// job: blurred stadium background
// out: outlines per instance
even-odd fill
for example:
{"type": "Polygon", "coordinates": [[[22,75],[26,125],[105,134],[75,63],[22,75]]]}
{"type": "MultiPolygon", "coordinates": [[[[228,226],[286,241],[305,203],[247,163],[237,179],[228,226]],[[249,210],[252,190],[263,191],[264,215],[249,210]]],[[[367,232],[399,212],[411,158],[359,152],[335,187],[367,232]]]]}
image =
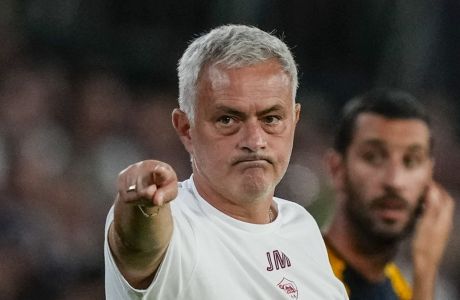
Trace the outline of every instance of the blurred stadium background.
{"type": "MultiPolygon", "coordinates": [[[[337,111],[348,98],[375,86],[394,86],[410,91],[426,103],[433,115],[435,131],[436,178],[459,200],[460,190],[460,2],[455,0],[393,0],[307,1],[253,0],[152,1],[142,0],[1,0],[0,9],[0,299],[45,299],[50,300],[103,299],[103,229],[106,214],[114,199],[116,174],[129,164],[142,159],[153,158],[168,161],[177,171],[181,180],[190,174],[188,157],[172,130],[170,113],[177,100],[176,63],[191,38],[217,25],[229,23],[252,24],[281,36],[292,48],[299,65],[300,85],[298,100],[303,107],[291,164],[277,194],[300,203],[313,214],[320,224],[326,224],[333,206],[332,194],[321,156],[330,144],[337,111]]],[[[460,239],[457,222],[440,273],[440,299],[458,299],[455,295],[460,284],[460,239]]],[[[409,268],[406,249],[399,260],[409,268]]]]}

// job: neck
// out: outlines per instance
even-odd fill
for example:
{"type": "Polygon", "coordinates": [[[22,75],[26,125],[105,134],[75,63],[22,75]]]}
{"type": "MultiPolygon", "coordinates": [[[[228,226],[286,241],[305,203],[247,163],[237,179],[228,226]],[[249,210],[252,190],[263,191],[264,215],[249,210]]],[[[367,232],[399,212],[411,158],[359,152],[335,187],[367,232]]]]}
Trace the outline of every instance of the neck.
{"type": "Polygon", "coordinates": [[[325,235],[328,242],[348,264],[362,275],[368,280],[372,282],[378,282],[385,278],[384,270],[386,265],[393,259],[397,251],[397,244],[393,243],[387,243],[383,244],[376,241],[371,240],[366,237],[348,221],[343,213],[337,214],[325,235]]]}
{"type": "Polygon", "coordinates": [[[277,217],[277,212],[275,207],[272,202],[273,196],[269,197],[263,196],[265,197],[259,199],[253,198],[250,200],[225,197],[222,193],[220,193],[208,185],[201,181],[198,177],[194,177],[194,183],[197,191],[201,197],[216,209],[233,218],[244,222],[256,224],[265,224],[270,223],[277,217]]]}

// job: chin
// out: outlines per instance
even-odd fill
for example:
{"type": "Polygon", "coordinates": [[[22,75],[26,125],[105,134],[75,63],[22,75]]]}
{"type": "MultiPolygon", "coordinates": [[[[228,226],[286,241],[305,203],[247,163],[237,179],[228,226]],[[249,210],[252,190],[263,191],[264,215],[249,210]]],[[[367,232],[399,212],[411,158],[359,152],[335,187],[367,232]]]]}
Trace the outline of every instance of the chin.
{"type": "Polygon", "coordinates": [[[380,224],[378,227],[373,230],[374,232],[373,236],[374,235],[377,239],[391,243],[392,242],[397,242],[401,241],[407,237],[412,231],[408,225],[409,224],[380,224]]]}
{"type": "Polygon", "coordinates": [[[250,179],[243,179],[243,182],[241,182],[240,189],[242,194],[247,195],[247,197],[255,200],[261,197],[263,197],[270,193],[271,189],[271,185],[265,180],[254,180],[254,178],[250,179]]]}

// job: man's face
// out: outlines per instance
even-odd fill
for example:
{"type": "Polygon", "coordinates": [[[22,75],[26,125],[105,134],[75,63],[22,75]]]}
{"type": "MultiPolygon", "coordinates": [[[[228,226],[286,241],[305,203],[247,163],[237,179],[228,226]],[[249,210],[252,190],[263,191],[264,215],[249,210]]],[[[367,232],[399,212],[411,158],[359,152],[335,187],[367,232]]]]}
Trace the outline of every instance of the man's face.
{"type": "Polygon", "coordinates": [[[276,60],[269,60],[253,66],[229,69],[213,65],[206,67],[199,78],[195,123],[190,129],[190,144],[187,148],[191,154],[195,181],[200,190],[209,197],[219,197],[234,202],[242,201],[249,202],[272,197],[275,187],[286,171],[292,150],[295,126],[299,116],[300,106],[294,104],[290,79],[276,60]]]}
{"type": "Polygon", "coordinates": [[[428,127],[423,121],[415,119],[390,119],[371,113],[362,113],[357,119],[354,135],[343,162],[343,189],[346,213],[350,222],[355,225],[354,227],[371,238],[383,241],[398,241],[408,234],[412,229],[427,186],[431,179],[433,164],[430,152],[430,135],[428,127]]]}

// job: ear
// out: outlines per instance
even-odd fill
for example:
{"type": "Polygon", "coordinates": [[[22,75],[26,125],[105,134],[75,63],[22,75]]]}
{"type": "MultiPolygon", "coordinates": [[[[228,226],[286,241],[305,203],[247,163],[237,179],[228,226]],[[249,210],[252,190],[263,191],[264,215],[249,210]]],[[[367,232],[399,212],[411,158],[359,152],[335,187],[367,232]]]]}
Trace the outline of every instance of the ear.
{"type": "Polygon", "coordinates": [[[295,103],[295,124],[296,122],[296,125],[300,118],[301,106],[301,104],[299,103],[295,103]]]}
{"type": "Polygon", "coordinates": [[[431,173],[431,177],[433,177],[434,170],[436,163],[436,161],[434,157],[431,157],[430,161],[431,167],[430,166],[431,173]]]}
{"type": "Polygon", "coordinates": [[[326,166],[331,177],[332,183],[336,190],[343,190],[345,183],[345,160],[343,155],[332,149],[331,149],[326,152],[324,159],[326,166]]]}
{"type": "Polygon", "coordinates": [[[191,125],[190,127],[190,122],[186,113],[181,110],[177,108],[173,110],[172,115],[172,122],[175,129],[180,139],[187,151],[191,154],[192,154],[193,150],[191,139],[190,131],[191,125]]]}

